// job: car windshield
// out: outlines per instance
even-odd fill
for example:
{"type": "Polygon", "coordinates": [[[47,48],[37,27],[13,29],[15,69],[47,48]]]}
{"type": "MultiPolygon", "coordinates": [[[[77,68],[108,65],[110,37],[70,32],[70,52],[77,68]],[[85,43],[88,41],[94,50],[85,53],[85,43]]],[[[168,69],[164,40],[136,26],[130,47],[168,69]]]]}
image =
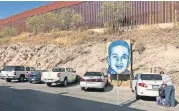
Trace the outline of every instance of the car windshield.
{"type": "Polygon", "coordinates": [[[65,72],[65,68],[54,68],[53,67],[52,72],[65,72]]]}
{"type": "Polygon", "coordinates": [[[86,72],[84,76],[102,76],[102,73],[100,72],[86,72]]]}
{"type": "Polygon", "coordinates": [[[141,80],[162,80],[162,76],[159,74],[142,74],[141,76],[141,80]]]}
{"type": "Polygon", "coordinates": [[[15,70],[15,67],[13,66],[6,66],[1,70],[4,71],[11,71],[15,70]]]}

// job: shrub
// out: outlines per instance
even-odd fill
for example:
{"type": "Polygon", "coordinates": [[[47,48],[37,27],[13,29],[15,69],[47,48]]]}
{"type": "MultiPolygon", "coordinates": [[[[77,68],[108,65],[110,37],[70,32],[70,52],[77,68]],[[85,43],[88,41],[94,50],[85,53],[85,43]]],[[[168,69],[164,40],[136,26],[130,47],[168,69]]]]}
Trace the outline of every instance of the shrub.
{"type": "Polygon", "coordinates": [[[51,31],[66,30],[73,29],[77,29],[80,25],[82,22],[82,16],[80,14],[76,13],[71,9],[67,8],[68,9],[62,9],[59,14],[56,14],[51,12],[39,15],[34,16],[29,18],[27,24],[30,32],[32,32],[36,34],[39,32],[49,33],[51,31]]]}
{"type": "Polygon", "coordinates": [[[141,55],[145,50],[145,46],[141,43],[140,43],[136,45],[136,51],[141,55]]]}
{"type": "Polygon", "coordinates": [[[64,10],[63,8],[59,14],[59,22],[58,23],[59,27],[58,28],[62,30],[76,29],[79,28],[79,27],[82,22],[82,16],[80,14],[73,12],[75,11],[69,8],[65,8],[64,10]]]}
{"type": "Polygon", "coordinates": [[[48,13],[35,16],[29,18],[27,24],[29,28],[29,31],[34,33],[37,34],[39,32],[49,32],[55,28],[56,24],[58,24],[58,16],[55,14],[51,12],[48,13]]]}
{"type": "Polygon", "coordinates": [[[104,25],[104,27],[108,29],[110,31],[108,32],[119,31],[119,27],[129,24],[130,24],[130,19],[127,17],[126,12],[130,13],[131,9],[131,6],[129,2],[119,1],[120,2],[114,1],[116,2],[104,2],[102,6],[101,11],[99,13],[100,18],[105,18],[107,15],[110,20],[110,22],[106,22],[104,25]]]}
{"type": "Polygon", "coordinates": [[[32,32],[36,34],[36,33],[40,31],[41,20],[42,16],[40,15],[37,16],[29,17],[27,21],[27,25],[30,33],[31,32],[32,32]]]}
{"type": "Polygon", "coordinates": [[[1,38],[2,37],[5,37],[16,36],[18,33],[16,29],[9,27],[4,27],[0,33],[1,38]]]}

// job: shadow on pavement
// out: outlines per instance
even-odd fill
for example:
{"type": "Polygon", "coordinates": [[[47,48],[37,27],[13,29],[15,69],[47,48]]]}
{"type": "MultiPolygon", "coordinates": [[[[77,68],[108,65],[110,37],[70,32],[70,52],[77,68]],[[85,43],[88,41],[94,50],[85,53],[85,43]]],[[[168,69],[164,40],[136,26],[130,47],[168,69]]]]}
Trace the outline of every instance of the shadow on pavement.
{"type": "Polygon", "coordinates": [[[141,96],[141,100],[148,101],[156,101],[156,97],[147,97],[143,96],[142,98],[141,96]]]}
{"type": "Polygon", "coordinates": [[[131,99],[127,101],[122,103],[122,105],[127,107],[128,106],[129,106],[134,103],[138,101],[139,100],[137,100],[134,98],[131,99]]]}
{"type": "MultiPolygon", "coordinates": [[[[81,83],[77,82],[79,83],[67,83],[69,84],[65,87],[74,87],[79,85],[81,83]]],[[[55,85],[50,86],[52,87],[63,87],[64,88],[63,84],[59,84],[55,85]]]]}
{"type": "Polygon", "coordinates": [[[27,89],[14,89],[7,86],[0,86],[0,109],[3,111],[145,111],[129,107],[129,106],[136,101],[133,101],[129,102],[122,106],[109,104],[105,103],[88,100],[81,99],[67,96],[64,96],[60,94],[55,94],[43,92],[27,89]]]}
{"type": "Polygon", "coordinates": [[[112,91],[113,87],[112,85],[108,85],[108,87],[107,85],[104,91],[103,91],[99,89],[93,88],[89,88],[85,91],[94,92],[108,92],[112,91]]]}

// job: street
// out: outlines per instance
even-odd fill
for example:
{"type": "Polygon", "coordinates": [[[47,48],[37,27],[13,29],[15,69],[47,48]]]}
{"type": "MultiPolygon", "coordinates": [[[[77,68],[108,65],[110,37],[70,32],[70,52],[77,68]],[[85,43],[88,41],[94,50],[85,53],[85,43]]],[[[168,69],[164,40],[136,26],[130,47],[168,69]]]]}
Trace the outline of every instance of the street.
{"type": "Polygon", "coordinates": [[[22,83],[14,81],[10,83],[5,82],[4,80],[0,80],[0,110],[3,111],[120,111],[153,111],[151,110],[158,111],[175,111],[179,110],[179,105],[174,108],[167,108],[157,105],[156,106],[155,98],[142,98],[142,100],[135,100],[135,98],[134,93],[133,93],[128,89],[114,87],[110,87],[108,86],[105,91],[106,92],[101,92],[97,90],[92,89],[85,92],[80,90],[80,86],[77,84],[73,84],[69,85],[66,87],[59,86],[47,87],[46,84],[31,84],[27,82],[22,83]]]}

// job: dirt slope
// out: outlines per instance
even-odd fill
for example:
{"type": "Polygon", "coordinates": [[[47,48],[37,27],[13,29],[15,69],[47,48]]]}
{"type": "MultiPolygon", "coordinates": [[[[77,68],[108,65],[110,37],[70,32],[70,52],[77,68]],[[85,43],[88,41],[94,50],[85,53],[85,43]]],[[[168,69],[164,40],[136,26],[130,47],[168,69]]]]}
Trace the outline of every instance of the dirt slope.
{"type": "MultiPolygon", "coordinates": [[[[158,67],[156,70],[158,73],[161,69],[169,73],[173,79],[175,85],[179,86],[179,57],[178,38],[179,34],[177,33],[179,30],[177,29],[133,29],[133,30],[125,32],[121,35],[116,35],[110,36],[112,35],[99,34],[92,32],[62,32],[50,34],[44,34],[36,35],[24,34],[17,37],[9,38],[0,38],[1,45],[0,48],[0,66],[2,69],[3,65],[25,65],[37,67],[39,69],[50,69],[54,66],[67,66],[76,69],[78,74],[83,74],[87,70],[99,70],[102,68],[106,68],[106,54],[105,56],[106,48],[106,42],[108,41],[120,39],[134,39],[135,41],[133,49],[134,50],[133,57],[134,62],[133,66],[134,70],[134,73],[143,72],[150,72],[151,68],[158,67]],[[137,51],[143,46],[145,49],[141,54],[137,51]]],[[[128,81],[125,85],[129,85],[128,81]]]]}

